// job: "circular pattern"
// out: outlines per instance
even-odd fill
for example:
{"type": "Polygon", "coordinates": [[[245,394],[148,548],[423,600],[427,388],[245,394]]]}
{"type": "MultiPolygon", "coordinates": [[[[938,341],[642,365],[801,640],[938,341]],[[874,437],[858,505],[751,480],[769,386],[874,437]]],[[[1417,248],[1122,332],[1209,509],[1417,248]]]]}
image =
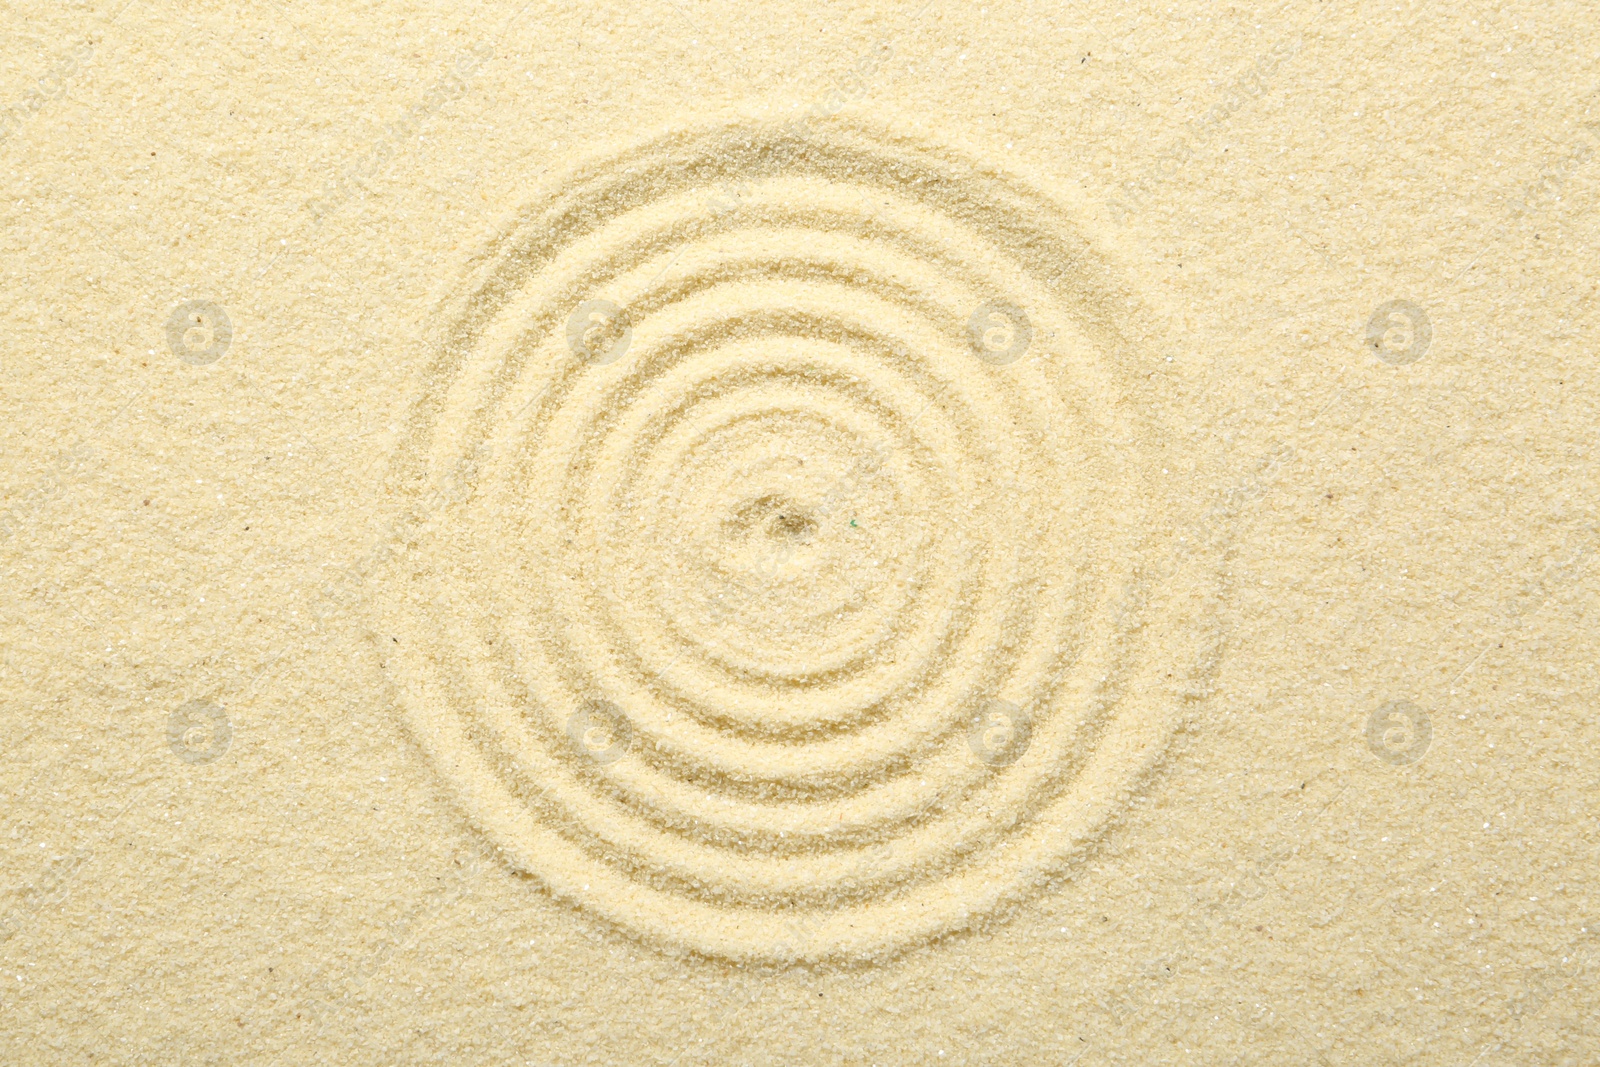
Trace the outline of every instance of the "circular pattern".
{"type": "Polygon", "coordinates": [[[1408,700],[1388,702],[1370,714],[1366,729],[1366,739],[1370,751],[1384,761],[1399,766],[1415,763],[1423,757],[1431,742],[1431,721],[1426,713],[1408,700]]]}
{"type": "Polygon", "coordinates": [[[1162,749],[1194,661],[1200,598],[1185,575],[1152,575],[1176,544],[1171,522],[1151,522],[1152,507],[1171,508],[1150,368],[1118,324],[1131,303],[1049,204],[1014,180],[950,151],[840,122],[802,132],[745,122],[669,136],[592,163],[527,207],[473,263],[438,313],[438,335],[397,454],[393,492],[403,504],[382,601],[387,661],[415,733],[482,829],[554,892],[660,943],[739,960],[813,960],[872,957],[961,928],[1042,882],[1099,835],[1162,749]]]}
{"type": "Polygon", "coordinates": [[[231,742],[231,726],[222,708],[204,701],[190,701],[173,711],[169,717],[167,733],[169,746],[175,755],[185,762],[195,764],[211,762],[225,753],[231,742]]]}
{"type": "Polygon", "coordinates": [[[231,323],[225,311],[220,305],[208,300],[188,300],[174,308],[166,322],[166,334],[169,348],[180,360],[193,365],[206,365],[216,362],[224,355],[231,341],[231,323]]]}
{"type": "Polygon", "coordinates": [[[1406,365],[1417,361],[1425,355],[1431,341],[1431,327],[1424,309],[1411,301],[1396,299],[1380,304],[1370,318],[1365,331],[1367,344],[1379,359],[1392,365],[1406,365]]]}

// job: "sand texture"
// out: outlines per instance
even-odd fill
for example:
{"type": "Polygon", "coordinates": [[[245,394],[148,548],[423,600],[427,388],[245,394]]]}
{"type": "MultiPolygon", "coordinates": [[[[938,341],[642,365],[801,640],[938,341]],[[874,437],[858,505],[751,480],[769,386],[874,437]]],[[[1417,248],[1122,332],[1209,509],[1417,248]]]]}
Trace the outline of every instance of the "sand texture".
{"type": "Polygon", "coordinates": [[[1205,7],[697,4],[198,8],[118,1],[12,9],[0,76],[6,411],[0,479],[0,777],[0,1063],[1600,1065],[1600,931],[1596,407],[1600,25],[1577,5],[1205,7]]]}

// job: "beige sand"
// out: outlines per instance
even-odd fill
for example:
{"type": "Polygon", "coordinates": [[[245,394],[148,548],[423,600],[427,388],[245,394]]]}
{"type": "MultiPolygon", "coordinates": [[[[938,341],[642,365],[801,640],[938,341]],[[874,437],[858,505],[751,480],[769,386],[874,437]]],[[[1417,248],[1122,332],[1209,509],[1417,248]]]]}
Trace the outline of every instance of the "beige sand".
{"type": "Polygon", "coordinates": [[[7,803],[0,924],[0,1059],[7,1063],[1600,1063],[1595,886],[1593,376],[1589,373],[1600,99],[1590,23],[1578,8],[1040,9],[1035,5],[517,7],[474,12],[408,7],[201,11],[119,3],[12,13],[0,121],[7,173],[4,726],[7,803]]]}

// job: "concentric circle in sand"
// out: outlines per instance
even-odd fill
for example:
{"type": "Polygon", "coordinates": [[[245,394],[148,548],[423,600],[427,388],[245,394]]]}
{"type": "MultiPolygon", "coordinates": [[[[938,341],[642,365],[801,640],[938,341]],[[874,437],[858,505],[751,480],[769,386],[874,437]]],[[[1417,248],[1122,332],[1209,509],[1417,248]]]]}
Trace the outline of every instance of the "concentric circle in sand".
{"type": "Polygon", "coordinates": [[[1151,550],[1152,471],[1167,443],[1139,397],[1147,366],[1116,324],[1120,308],[1085,245],[1047,203],[1014,180],[943,149],[842,124],[801,132],[750,122],[665,137],[590,165],[528,205],[471,268],[440,314],[439,333],[399,455],[395,491],[412,518],[385,582],[384,647],[416,734],[477,822],[549,889],[655,941],[740,960],[832,959],[875,956],[965,926],[1059,869],[1103,827],[1159,750],[1173,720],[1174,678],[1192,657],[1169,589],[1128,593],[1151,550]]]}

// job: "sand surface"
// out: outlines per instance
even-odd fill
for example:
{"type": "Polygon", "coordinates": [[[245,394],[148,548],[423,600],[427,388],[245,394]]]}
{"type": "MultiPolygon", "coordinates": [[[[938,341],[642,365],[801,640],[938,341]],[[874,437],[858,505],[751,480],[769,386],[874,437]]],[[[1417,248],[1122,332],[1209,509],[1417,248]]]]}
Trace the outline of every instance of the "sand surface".
{"type": "Polygon", "coordinates": [[[117,1],[12,7],[0,63],[5,442],[0,457],[0,1061],[8,1063],[961,1064],[1600,1064],[1596,426],[1600,33],[1580,5],[1124,5],[683,3],[210,7],[117,1]]]}

